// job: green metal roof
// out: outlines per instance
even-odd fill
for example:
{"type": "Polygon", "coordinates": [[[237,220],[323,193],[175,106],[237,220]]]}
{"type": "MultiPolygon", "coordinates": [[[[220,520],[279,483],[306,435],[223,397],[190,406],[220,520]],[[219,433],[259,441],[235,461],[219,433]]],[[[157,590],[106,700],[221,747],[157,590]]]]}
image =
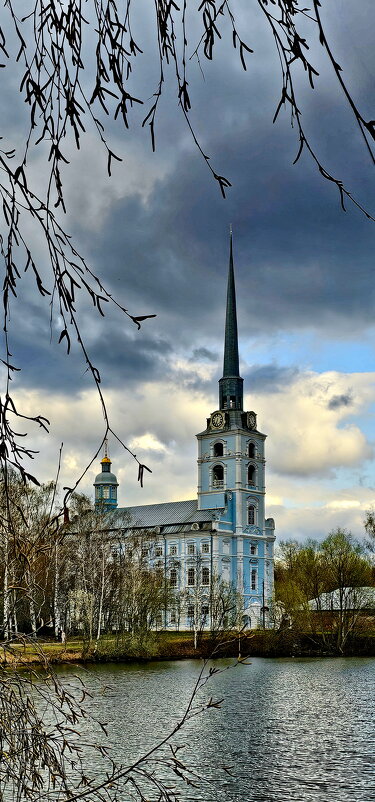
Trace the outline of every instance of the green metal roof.
{"type": "Polygon", "coordinates": [[[100,472],[96,477],[94,482],[94,486],[99,485],[112,484],[118,485],[117,477],[112,473],[110,472],[100,472]]]}

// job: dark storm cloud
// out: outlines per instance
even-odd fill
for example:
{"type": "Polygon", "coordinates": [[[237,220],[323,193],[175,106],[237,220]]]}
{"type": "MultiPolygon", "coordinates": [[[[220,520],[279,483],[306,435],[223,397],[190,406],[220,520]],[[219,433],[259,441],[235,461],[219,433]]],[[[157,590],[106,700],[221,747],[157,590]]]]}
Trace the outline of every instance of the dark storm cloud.
{"type": "MultiPolygon", "coordinates": [[[[91,362],[99,371],[104,386],[130,386],[157,379],[168,372],[168,359],[172,352],[172,344],[142,332],[133,338],[128,332],[117,329],[108,318],[108,328],[106,320],[99,322],[96,335],[88,347],[88,352],[91,362]]],[[[48,336],[35,341],[21,337],[23,332],[18,332],[19,336],[13,337],[14,354],[17,356],[16,365],[22,365],[22,374],[17,374],[16,383],[21,382],[23,386],[51,389],[56,392],[65,392],[73,394],[93,385],[93,381],[84,358],[77,345],[73,344],[71,354],[67,355],[63,344],[57,344],[57,337],[52,342],[48,336]]]]}
{"type": "MultiPolygon", "coordinates": [[[[98,224],[91,232],[79,230],[80,208],[74,209],[79,249],[90,258],[95,270],[133,314],[157,314],[158,318],[146,322],[135,337],[110,316],[90,333],[90,355],[102,374],[114,383],[152,379],[173,370],[172,350],[180,349],[200,360],[216,361],[215,346],[223,340],[229,223],[233,222],[240,337],[266,335],[285,330],[311,328],[339,336],[359,332],[374,321],[375,289],[373,262],[373,225],[348,205],[348,214],[341,213],[336,189],[322,179],[304,155],[295,167],[291,165],[299,144],[283,116],[273,128],[271,122],[280,89],[273,44],[257,41],[257,30],[251,30],[250,44],[256,44],[256,54],[249,59],[247,75],[239,72],[235,53],[229,48],[211,65],[205,65],[205,81],[193,79],[193,121],[215,168],[233,182],[225,201],[184,130],[176,135],[176,110],[165,104],[158,131],[160,142],[155,159],[164,158],[163,137],[171,153],[166,174],[156,181],[146,201],[137,193],[109,203],[111,207],[103,225],[98,224]]],[[[358,149],[345,109],[330,79],[323,76],[315,96],[303,92],[304,113],[311,137],[332,171],[340,170],[349,187],[370,200],[369,179],[363,151],[358,149]],[[352,146],[350,161],[344,146],[352,146]]],[[[69,389],[73,387],[86,369],[74,354],[67,362],[62,348],[50,347],[48,338],[39,344],[38,326],[33,326],[34,336],[21,343],[27,362],[24,378],[29,382],[69,389]]],[[[263,387],[281,387],[290,378],[286,370],[273,366],[255,367],[248,381],[261,382],[263,387]]],[[[373,92],[366,75],[358,78],[358,96],[373,92]]],[[[205,387],[208,383],[190,374],[183,379],[195,387],[205,387]]],[[[140,139],[139,129],[129,136],[140,139]]]]}
{"type": "Polygon", "coordinates": [[[218,362],[218,354],[209,350],[209,349],[202,347],[194,349],[190,362],[191,361],[206,361],[214,363],[218,362]]]}
{"type": "Polygon", "coordinates": [[[322,328],[335,336],[358,332],[374,321],[375,289],[373,261],[368,257],[373,248],[373,229],[368,221],[354,212],[342,213],[332,186],[322,182],[306,162],[291,168],[287,162],[293,157],[289,132],[277,133],[270,131],[254,140],[245,128],[232,133],[229,175],[234,185],[227,201],[222,201],[208,177],[202,176],[202,167],[195,153],[188,155],[174,173],[158,183],[147,204],[133,198],[119,201],[100,238],[87,243],[100,273],[104,270],[113,288],[137,314],[156,312],[158,316],[156,327],[165,336],[173,336],[175,342],[199,348],[206,347],[207,337],[222,337],[228,256],[228,222],[233,221],[239,316],[242,336],[300,328],[322,328]]]}
{"type": "Polygon", "coordinates": [[[340,409],[338,408],[351,406],[353,402],[353,397],[351,393],[343,394],[333,396],[330,400],[328,404],[328,409],[333,410],[340,409]]]}
{"type": "Polygon", "coordinates": [[[280,392],[295,381],[300,372],[297,368],[285,367],[280,367],[275,364],[269,364],[260,366],[253,366],[249,372],[244,377],[246,384],[250,391],[259,391],[269,393],[280,392]]]}

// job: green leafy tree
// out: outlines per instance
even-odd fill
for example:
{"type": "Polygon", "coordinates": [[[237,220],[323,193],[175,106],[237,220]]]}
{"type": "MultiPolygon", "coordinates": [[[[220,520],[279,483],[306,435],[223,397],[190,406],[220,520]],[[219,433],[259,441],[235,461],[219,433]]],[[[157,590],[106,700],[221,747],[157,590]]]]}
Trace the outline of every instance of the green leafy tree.
{"type": "Polygon", "coordinates": [[[334,600],[333,604],[335,616],[336,642],[338,650],[342,651],[349,635],[355,628],[366,605],[368,596],[366,588],[372,583],[372,574],[371,567],[365,553],[363,545],[345,530],[338,529],[331,532],[329,536],[321,543],[322,563],[322,569],[324,573],[327,592],[334,592],[334,600]]]}
{"type": "Polygon", "coordinates": [[[309,541],[303,544],[291,540],[279,543],[279,558],[276,563],[275,582],[276,600],[280,606],[279,617],[281,626],[289,624],[298,632],[308,632],[314,635],[318,633],[326,642],[327,647],[331,644],[333,632],[336,650],[342,652],[350,633],[360,626],[361,617],[368,601],[368,593],[365,588],[372,582],[371,566],[363,545],[345,530],[336,529],[322,542],[309,541]]]}

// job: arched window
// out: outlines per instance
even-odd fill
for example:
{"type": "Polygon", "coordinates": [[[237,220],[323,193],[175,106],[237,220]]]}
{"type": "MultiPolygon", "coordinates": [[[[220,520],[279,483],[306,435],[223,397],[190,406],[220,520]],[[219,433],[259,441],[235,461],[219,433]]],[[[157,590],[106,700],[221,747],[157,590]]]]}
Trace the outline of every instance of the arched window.
{"type": "Polygon", "coordinates": [[[252,504],[251,503],[248,507],[248,524],[250,525],[254,525],[255,523],[255,506],[252,504]]]}
{"type": "Polygon", "coordinates": [[[224,468],[223,466],[219,464],[214,466],[212,472],[213,483],[213,487],[218,488],[223,488],[224,484],[224,468]]]}
{"type": "Polygon", "coordinates": [[[249,443],[248,446],[248,455],[250,458],[254,458],[255,456],[255,444],[253,443],[249,443]]]}
{"type": "Polygon", "coordinates": [[[219,457],[223,456],[224,452],[224,448],[223,444],[224,443],[218,442],[214,444],[213,451],[213,455],[217,457],[219,457]]]}
{"type": "Polygon", "coordinates": [[[204,566],[202,568],[202,585],[208,586],[210,581],[210,572],[208,567],[204,566]]]}
{"type": "Polygon", "coordinates": [[[249,464],[247,472],[248,478],[248,485],[253,486],[255,486],[255,482],[256,472],[255,466],[249,464]]]}

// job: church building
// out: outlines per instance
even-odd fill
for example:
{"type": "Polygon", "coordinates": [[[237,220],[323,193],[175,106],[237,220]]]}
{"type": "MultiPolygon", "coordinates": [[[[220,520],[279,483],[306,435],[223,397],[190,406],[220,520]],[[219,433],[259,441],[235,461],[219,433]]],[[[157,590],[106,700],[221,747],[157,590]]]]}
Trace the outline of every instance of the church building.
{"type": "MultiPolygon", "coordinates": [[[[270,626],[270,610],[273,593],[275,525],[272,518],[265,519],[265,435],[257,429],[257,413],[243,409],[243,380],[240,376],[235,285],[231,235],[226,312],[223,375],[219,382],[218,406],[207,419],[203,431],[196,435],[198,444],[198,496],[190,500],[137,506],[121,509],[117,507],[117,478],[111,471],[111,462],[106,452],[102,462],[102,470],[94,480],[96,508],[115,509],[130,516],[129,530],[149,533],[153,546],[151,560],[164,570],[169,586],[183,595],[186,601],[178,623],[181,629],[191,627],[198,601],[208,627],[210,623],[210,591],[213,582],[223,582],[234,587],[242,600],[241,623],[247,627],[270,626]]],[[[167,612],[164,628],[176,628],[176,612],[172,609],[167,612]]]]}

